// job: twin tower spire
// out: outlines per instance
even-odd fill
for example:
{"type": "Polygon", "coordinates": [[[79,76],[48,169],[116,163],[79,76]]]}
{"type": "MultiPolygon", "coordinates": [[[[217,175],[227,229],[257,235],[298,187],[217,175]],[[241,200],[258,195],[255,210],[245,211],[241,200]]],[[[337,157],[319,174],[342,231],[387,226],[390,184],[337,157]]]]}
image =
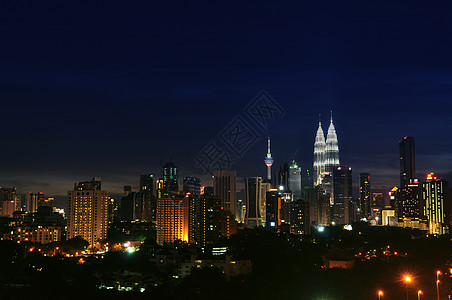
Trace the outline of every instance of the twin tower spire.
{"type": "Polygon", "coordinates": [[[324,134],[321,124],[320,117],[319,115],[319,125],[316,136],[314,146],[314,181],[317,185],[322,183],[323,176],[327,173],[332,173],[334,167],[340,165],[339,158],[339,152],[338,141],[336,131],[333,123],[332,112],[326,140],[324,134]]]}

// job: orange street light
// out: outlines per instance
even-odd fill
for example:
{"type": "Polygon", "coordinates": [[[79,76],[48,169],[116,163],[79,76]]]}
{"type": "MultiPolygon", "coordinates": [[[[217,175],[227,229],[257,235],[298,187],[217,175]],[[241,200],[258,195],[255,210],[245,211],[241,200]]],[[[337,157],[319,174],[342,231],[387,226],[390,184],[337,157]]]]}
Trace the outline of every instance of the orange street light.
{"type": "Polygon", "coordinates": [[[439,286],[440,280],[437,280],[436,283],[437,295],[437,299],[439,300],[440,299],[439,292],[439,286]]]}
{"type": "Polygon", "coordinates": [[[412,281],[412,280],[411,276],[407,275],[405,275],[404,280],[404,281],[406,285],[406,299],[408,300],[408,289],[409,285],[412,281]]]}
{"type": "Polygon", "coordinates": [[[423,293],[420,289],[418,292],[418,300],[421,300],[421,296],[423,293]]]}
{"type": "Polygon", "coordinates": [[[378,293],[378,299],[381,300],[381,296],[383,296],[383,291],[379,290],[378,293]]]}

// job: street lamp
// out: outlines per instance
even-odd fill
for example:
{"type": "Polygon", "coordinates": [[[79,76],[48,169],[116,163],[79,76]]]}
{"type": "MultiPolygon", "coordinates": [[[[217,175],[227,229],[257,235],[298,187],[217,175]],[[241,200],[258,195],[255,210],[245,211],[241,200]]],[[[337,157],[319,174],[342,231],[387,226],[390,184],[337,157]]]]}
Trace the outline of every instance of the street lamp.
{"type": "Polygon", "coordinates": [[[441,275],[441,271],[438,270],[436,273],[437,280],[436,281],[437,296],[437,300],[441,299],[440,298],[439,291],[439,282],[440,284],[439,276],[441,275]]]}
{"type": "Polygon", "coordinates": [[[418,290],[418,300],[421,300],[421,295],[424,293],[420,290],[418,290]]]}
{"type": "Polygon", "coordinates": [[[411,282],[412,282],[412,278],[408,275],[407,274],[404,278],[404,279],[406,286],[406,299],[408,300],[408,287],[411,282]]]}
{"type": "Polygon", "coordinates": [[[381,298],[383,295],[383,291],[379,290],[378,293],[378,299],[381,300],[381,298]]]}
{"type": "Polygon", "coordinates": [[[437,300],[441,299],[440,298],[439,293],[439,286],[440,280],[437,280],[436,282],[437,296],[437,300]]]}

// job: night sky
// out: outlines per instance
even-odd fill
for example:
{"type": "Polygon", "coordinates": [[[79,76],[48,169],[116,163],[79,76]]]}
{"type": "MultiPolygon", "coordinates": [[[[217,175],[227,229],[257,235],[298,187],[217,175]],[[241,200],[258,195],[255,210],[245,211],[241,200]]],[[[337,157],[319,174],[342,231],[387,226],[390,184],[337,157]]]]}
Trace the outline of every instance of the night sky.
{"type": "Polygon", "coordinates": [[[265,176],[266,137],[271,136],[274,168],[294,157],[304,169],[312,169],[313,145],[320,115],[326,132],[332,109],[339,142],[341,163],[352,166],[356,185],[360,172],[371,172],[374,191],[386,191],[399,183],[398,140],[405,135],[414,136],[416,143],[416,173],[421,179],[430,171],[452,181],[452,1],[422,2],[374,1],[376,3],[332,1],[232,1],[196,3],[185,1],[143,5],[126,2],[102,1],[96,4],[73,6],[60,2],[45,5],[41,2],[22,3],[15,1],[0,8],[0,85],[2,141],[0,151],[0,186],[17,186],[20,193],[41,191],[58,197],[60,206],[65,206],[64,197],[75,181],[89,180],[94,176],[103,176],[104,188],[115,194],[120,193],[123,185],[137,186],[142,172],[160,173],[160,163],[172,159],[180,167],[180,176],[195,175],[210,183],[193,159],[209,142],[217,140],[224,128],[239,116],[247,120],[243,109],[262,91],[266,91],[285,112],[269,121],[264,129],[248,122],[255,132],[255,141],[233,164],[242,183],[244,176],[265,176]]]}

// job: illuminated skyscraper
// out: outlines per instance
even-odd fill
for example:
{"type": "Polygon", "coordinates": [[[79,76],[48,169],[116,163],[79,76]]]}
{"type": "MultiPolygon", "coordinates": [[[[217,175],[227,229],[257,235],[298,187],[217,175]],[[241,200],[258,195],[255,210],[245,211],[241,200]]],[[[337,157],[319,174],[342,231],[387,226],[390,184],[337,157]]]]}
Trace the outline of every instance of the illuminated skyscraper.
{"type": "Polygon", "coordinates": [[[325,171],[330,173],[333,172],[334,168],[340,164],[339,159],[339,152],[338,141],[336,131],[333,122],[332,113],[331,115],[330,124],[328,129],[326,142],[325,159],[325,171]]]}
{"type": "Polygon", "coordinates": [[[270,142],[270,137],[268,137],[268,150],[266,158],[265,157],[264,161],[267,167],[267,180],[271,181],[271,167],[274,161],[271,155],[270,142]]]}
{"type": "Polygon", "coordinates": [[[370,216],[371,212],[371,191],[370,174],[368,173],[360,173],[359,191],[360,205],[361,214],[360,217],[363,218],[367,218],[370,216]]]}
{"type": "Polygon", "coordinates": [[[316,135],[314,147],[314,184],[317,185],[321,184],[322,180],[321,181],[322,175],[325,171],[325,157],[326,145],[325,140],[324,133],[321,126],[321,122],[319,119],[319,126],[316,135]]]}
{"type": "MultiPolygon", "coordinates": [[[[335,167],[340,165],[339,156],[339,152],[338,141],[336,131],[333,122],[332,113],[325,143],[325,138],[321,123],[319,119],[319,126],[317,131],[316,136],[314,147],[314,179],[315,185],[323,184],[323,178],[332,173],[335,167]]],[[[328,193],[332,193],[329,187],[332,183],[330,181],[327,186],[323,187],[328,193]]]]}
{"type": "Polygon", "coordinates": [[[447,182],[441,179],[437,179],[433,173],[427,174],[427,179],[425,183],[423,183],[423,198],[425,205],[425,213],[428,223],[428,229],[430,234],[445,234],[449,233],[450,225],[450,219],[451,207],[449,190],[447,182]]]}
{"type": "Polygon", "coordinates": [[[75,183],[73,191],[68,191],[68,213],[67,226],[68,230],[67,234],[69,239],[79,236],[89,242],[91,246],[107,237],[108,215],[108,192],[104,190],[101,190],[101,177],[96,177],[91,181],[75,183]]]}
{"type": "Polygon", "coordinates": [[[400,186],[401,188],[405,186],[411,182],[415,180],[415,157],[414,138],[405,136],[399,141],[400,155],[400,186]]]}
{"type": "Polygon", "coordinates": [[[167,162],[163,167],[163,191],[167,193],[173,191],[177,191],[179,190],[178,181],[178,169],[174,162],[167,162]]]}
{"type": "Polygon", "coordinates": [[[397,210],[399,226],[402,227],[421,228],[420,220],[422,221],[421,211],[420,190],[419,182],[416,178],[400,189],[400,199],[398,202],[398,208],[397,210]]]}
{"type": "Polygon", "coordinates": [[[177,240],[185,242],[189,242],[189,196],[182,193],[171,193],[166,197],[157,199],[157,244],[161,245],[168,244],[172,244],[177,240]]]}
{"type": "Polygon", "coordinates": [[[220,197],[222,206],[225,210],[229,210],[235,218],[236,214],[235,208],[236,204],[236,171],[226,170],[214,170],[214,195],[220,197]]]}
{"type": "Polygon", "coordinates": [[[297,165],[297,163],[293,159],[292,163],[289,168],[290,168],[290,173],[289,177],[290,185],[290,190],[291,190],[293,194],[294,200],[298,200],[302,198],[302,182],[301,167],[297,165]]]}
{"type": "Polygon", "coordinates": [[[196,239],[195,234],[196,222],[197,224],[196,217],[196,211],[197,203],[199,199],[201,192],[201,179],[194,177],[185,177],[183,180],[183,192],[189,195],[188,200],[189,198],[189,238],[190,242],[195,241],[196,239]]]}

